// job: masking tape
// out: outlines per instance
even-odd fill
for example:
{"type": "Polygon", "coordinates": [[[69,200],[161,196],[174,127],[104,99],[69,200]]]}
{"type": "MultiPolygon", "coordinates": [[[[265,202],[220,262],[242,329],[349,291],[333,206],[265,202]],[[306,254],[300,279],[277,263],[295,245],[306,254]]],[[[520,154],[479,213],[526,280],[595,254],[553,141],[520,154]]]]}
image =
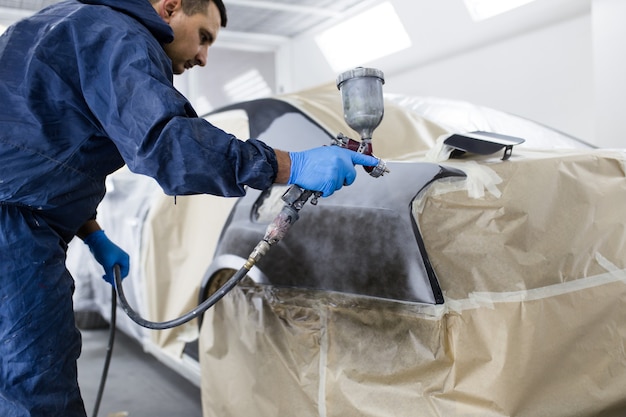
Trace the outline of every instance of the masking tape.
{"type": "Polygon", "coordinates": [[[452,299],[445,299],[444,305],[447,305],[447,311],[460,312],[465,310],[481,308],[494,308],[494,304],[499,303],[516,303],[533,301],[585,290],[616,282],[621,282],[626,284],[626,269],[620,269],[601,255],[596,253],[596,259],[608,272],[606,273],[548,286],[534,289],[498,293],[486,292],[477,292],[471,293],[467,299],[456,300],[452,299]]]}

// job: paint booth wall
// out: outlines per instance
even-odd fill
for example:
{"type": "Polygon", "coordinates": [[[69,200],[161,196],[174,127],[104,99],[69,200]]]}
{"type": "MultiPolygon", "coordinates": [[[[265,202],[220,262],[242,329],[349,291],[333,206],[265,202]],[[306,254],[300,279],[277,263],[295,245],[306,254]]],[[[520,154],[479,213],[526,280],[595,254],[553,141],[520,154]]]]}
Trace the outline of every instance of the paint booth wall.
{"type": "MultiPolygon", "coordinates": [[[[366,64],[384,70],[386,78],[385,92],[422,96],[432,96],[463,100],[509,112],[538,121],[588,141],[593,141],[594,126],[593,113],[593,80],[592,43],[590,16],[586,14],[472,48],[446,55],[428,62],[412,65],[402,64],[403,59],[388,57],[366,64]]],[[[313,38],[296,40],[290,50],[292,57],[292,86],[296,91],[335,78],[320,52],[318,56],[311,52],[317,50],[313,38]]],[[[410,62],[410,57],[405,57],[406,62],[410,62]]]]}

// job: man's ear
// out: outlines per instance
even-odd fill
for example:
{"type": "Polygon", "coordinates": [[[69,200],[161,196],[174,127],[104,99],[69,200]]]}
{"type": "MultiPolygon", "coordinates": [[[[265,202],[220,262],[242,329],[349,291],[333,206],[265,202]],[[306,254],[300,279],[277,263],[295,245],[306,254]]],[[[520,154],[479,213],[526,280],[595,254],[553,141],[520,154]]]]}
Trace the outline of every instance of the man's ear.
{"type": "Polygon", "coordinates": [[[181,0],[162,0],[160,11],[159,13],[164,20],[169,23],[171,17],[181,6],[181,0]]]}

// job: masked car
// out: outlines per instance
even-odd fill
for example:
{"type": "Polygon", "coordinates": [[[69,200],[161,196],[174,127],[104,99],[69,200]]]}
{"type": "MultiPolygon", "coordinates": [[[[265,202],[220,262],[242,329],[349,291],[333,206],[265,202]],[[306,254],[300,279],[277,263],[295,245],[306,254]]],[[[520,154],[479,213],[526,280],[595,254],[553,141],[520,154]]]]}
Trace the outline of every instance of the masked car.
{"type": "MultiPolygon", "coordinates": [[[[360,415],[377,416],[571,416],[624,415],[626,396],[621,388],[626,384],[626,314],[622,307],[626,298],[626,235],[621,207],[626,200],[625,154],[618,150],[602,150],[534,122],[486,108],[449,100],[385,95],[385,117],[372,138],[374,154],[386,161],[391,172],[375,179],[360,169],[354,184],[303,208],[287,235],[250,271],[249,276],[204,315],[200,328],[196,322],[169,331],[149,332],[123,322],[151,351],[202,386],[204,416],[360,415]],[[448,145],[453,135],[471,136],[468,132],[496,133],[524,139],[523,143],[489,154],[478,154],[448,145]]],[[[139,310],[152,320],[168,320],[195,307],[241,266],[283,204],[284,186],[275,186],[265,191],[249,190],[246,196],[235,200],[206,196],[179,197],[176,202],[150,189],[132,219],[137,243],[135,275],[125,281],[139,310]]],[[[296,151],[330,143],[339,132],[358,139],[344,122],[340,96],[334,84],[299,93],[232,105],[206,116],[210,122],[240,137],[257,137],[274,147],[296,151]]]]}

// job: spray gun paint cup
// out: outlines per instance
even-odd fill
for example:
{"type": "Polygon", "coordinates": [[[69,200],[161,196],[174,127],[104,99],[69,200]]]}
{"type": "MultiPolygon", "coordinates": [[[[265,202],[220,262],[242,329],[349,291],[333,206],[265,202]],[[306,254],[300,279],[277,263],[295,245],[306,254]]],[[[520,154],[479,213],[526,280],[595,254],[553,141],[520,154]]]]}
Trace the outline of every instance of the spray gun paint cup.
{"type": "MultiPolygon", "coordinates": [[[[383,119],[384,111],[384,105],[382,87],[384,83],[384,76],[382,71],[372,68],[357,67],[339,75],[336,82],[338,89],[341,91],[345,122],[360,135],[361,141],[355,149],[353,145],[358,142],[339,134],[335,142],[339,145],[373,157],[371,140],[373,133],[383,119]]],[[[363,167],[372,177],[379,177],[388,171],[385,162],[379,159],[379,164],[375,167],[363,167]]]]}
{"type": "Polygon", "coordinates": [[[374,129],[376,129],[382,120],[384,113],[384,107],[382,87],[384,83],[384,76],[382,71],[372,68],[357,67],[357,68],[347,71],[339,75],[337,79],[337,87],[341,91],[345,122],[354,130],[359,133],[362,141],[367,142],[371,140],[374,129]]]}

